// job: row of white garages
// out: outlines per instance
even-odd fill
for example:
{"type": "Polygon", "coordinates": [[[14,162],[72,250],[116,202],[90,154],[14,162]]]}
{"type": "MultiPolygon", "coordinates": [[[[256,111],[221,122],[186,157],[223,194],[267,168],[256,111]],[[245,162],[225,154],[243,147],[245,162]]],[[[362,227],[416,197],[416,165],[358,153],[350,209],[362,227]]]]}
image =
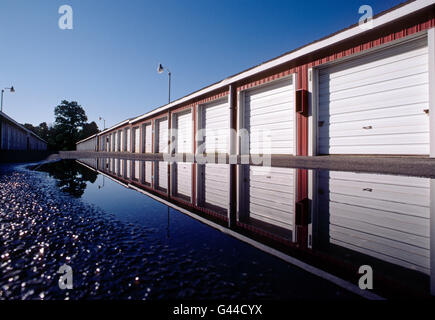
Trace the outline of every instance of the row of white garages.
{"type": "MultiPolygon", "coordinates": [[[[427,34],[417,38],[402,40],[363,54],[359,54],[316,67],[309,71],[309,89],[311,96],[309,139],[311,154],[391,154],[430,155],[430,137],[435,134],[430,129],[429,90],[429,55],[427,34]]],[[[153,138],[151,122],[114,132],[105,139],[103,150],[135,152],[167,153],[169,137],[173,137],[175,153],[192,153],[197,142],[197,153],[230,153],[230,109],[228,96],[206,104],[198,105],[197,128],[194,128],[193,108],[171,114],[172,131],[168,125],[168,115],[155,121],[155,134],[153,138]],[[198,132],[196,142],[194,132],[198,132]]],[[[238,149],[243,154],[275,154],[296,155],[297,126],[295,104],[296,75],[291,75],[238,93],[238,134],[243,137],[238,149]]]]}

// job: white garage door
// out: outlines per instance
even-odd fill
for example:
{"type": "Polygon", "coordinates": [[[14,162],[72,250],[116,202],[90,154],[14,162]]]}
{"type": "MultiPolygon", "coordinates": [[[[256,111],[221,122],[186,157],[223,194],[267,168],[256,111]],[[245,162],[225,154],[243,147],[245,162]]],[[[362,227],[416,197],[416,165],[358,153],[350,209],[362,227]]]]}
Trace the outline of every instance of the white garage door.
{"type": "Polygon", "coordinates": [[[248,189],[246,193],[247,205],[249,217],[293,231],[294,225],[295,189],[295,169],[291,168],[286,168],[251,166],[246,166],[246,173],[249,177],[246,182],[248,189]]]}
{"type": "Polygon", "coordinates": [[[177,148],[176,153],[192,153],[192,148],[193,144],[192,137],[193,137],[192,130],[193,130],[192,115],[190,109],[189,111],[178,114],[175,118],[176,123],[174,124],[177,129],[177,138],[176,140],[177,144],[177,148]]]}
{"type": "MultiPolygon", "coordinates": [[[[319,173],[319,207],[329,211],[329,232],[330,242],[337,245],[375,257],[379,259],[409,268],[429,273],[430,259],[430,179],[423,178],[358,173],[325,171],[319,173]]],[[[321,212],[327,216],[328,212],[321,212]]]]}
{"type": "Polygon", "coordinates": [[[126,140],[127,152],[131,152],[131,132],[130,128],[127,129],[126,140]]]}
{"type": "Polygon", "coordinates": [[[117,131],[115,134],[115,150],[114,150],[115,152],[119,151],[119,135],[117,131]]]}
{"type": "Polygon", "coordinates": [[[158,147],[157,152],[160,153],[166,153],[168,148],[168,121],[166,117],[165,119],[159,120],[155,123],[157,123],[158,139],[158,147]]]}
{"type": "Polygon", "coordinates": [[[185,196],[191,198],[192,192],[192,164],[190,163],[175,163],[176,177],[176,194],[185,196]]]}
{"type": "Polygon", "coordinates": [[[204,135],[203,141],[204,145],[204,151],[207,153],[228,153],[229,147],[229,119],[230,115],[229,112],[228,99],[226,98],[202,106],[201,125],[204,135]]]}
{"type": "Polygon", "coordinates": [[[145,138],[144,136],[145,149],[145,153],[152,153],[152,128],[151,124],[147,124],[146,126],[145,124],[144,130],[145,138]]]}
{"type": "Polygon", "coordinates": [[[286,78],[252,90],[246,91],[244,98],[245,113],[244,126],[249,132],[249,153],[254,154],[295,154],[295,106],[294,102],[295,90],[292,78],[286,78]]]}
{"type": "Polygon", "coordinates": [[[141,128],[137,127],[135,128],[134,129],[134,152],[136,153],[140,153],[140,129],[141,128]]]}
{"type": "Polygon", "coordinates": [[[319,70],[319,153],[324,154],[429,154],[429,117],[424,111],[429,108],[428,87],[428,50],[426,38],[421,38],[388,48],[354,59],[319,70]]]}

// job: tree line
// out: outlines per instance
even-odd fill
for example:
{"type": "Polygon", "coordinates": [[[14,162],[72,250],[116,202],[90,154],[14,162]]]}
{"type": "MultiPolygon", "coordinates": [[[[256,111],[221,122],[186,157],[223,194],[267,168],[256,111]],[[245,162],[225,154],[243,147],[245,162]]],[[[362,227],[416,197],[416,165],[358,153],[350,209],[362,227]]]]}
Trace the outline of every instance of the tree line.
{"type": "Polygon", "coordinates": [[[75,150],[77,142],[99,132],[100,131],[97,124],[93,121],[88,123],[88,119],[84,110],[76,101],[70,101],[64,100],[54,109],[55,121],[52,125],[48,125],[45,121],[36,126],[25,122],[24,127],[32,131],[46,141],[47,141],[49,150],[56,151],[75,150]]]}

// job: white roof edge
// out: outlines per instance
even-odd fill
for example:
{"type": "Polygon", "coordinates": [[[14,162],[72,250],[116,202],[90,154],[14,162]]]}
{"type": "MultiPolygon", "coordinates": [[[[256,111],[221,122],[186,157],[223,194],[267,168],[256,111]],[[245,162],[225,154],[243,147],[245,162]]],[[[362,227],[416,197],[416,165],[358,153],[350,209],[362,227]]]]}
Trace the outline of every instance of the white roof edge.
{"type": "Polygon", "coordinates": [[[98,134],[99,133],[92,135],[88,137],[77,142],[76,141],[76,145],[80,143],[84,142],[91,139],[92,138],[97,136],[98,134]]]}
{"type": "Polygon", "coordinates": [[[111,127],[104,130],[97,134],[100,135],[110,131],[127,123],[129,123],[129,119],[128,119],[126,120],[125,120],[115,125],[114,125],[111,127]]]}
{"type": "Polygon", "coordinates": [[[13,119],[9,116],[4,113],[5,112],[0,112],[0,116],[4,117],[5,118],[9,121],[13,123],[20,128],[45,143],[48,144],[48,142],[43,139],[37,135],[37,134],[30,130],[25,127],[13,119]]]}

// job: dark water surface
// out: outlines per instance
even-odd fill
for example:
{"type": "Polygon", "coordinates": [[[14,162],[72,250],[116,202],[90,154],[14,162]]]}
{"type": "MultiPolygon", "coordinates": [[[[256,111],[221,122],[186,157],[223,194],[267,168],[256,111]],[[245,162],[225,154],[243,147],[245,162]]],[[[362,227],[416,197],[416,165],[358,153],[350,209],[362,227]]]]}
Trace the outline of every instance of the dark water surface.
{"type": "Polygon", "coordinates": [[[204,299],[231,298],[246,299],[258,298],[265,299],[348,299],[356,296],[330,283],[196,220],[145,195],[124,186],[71,160],[43,165],[34,171],[24,166],[1,166],[0,172],[0,299],[93,299],[110,298],[133,299],[167,299],[171,298],[204,299]],[[72,267],[74,288],[70,290],[59,290],[57,270],[65,263],[72,267]]]}

